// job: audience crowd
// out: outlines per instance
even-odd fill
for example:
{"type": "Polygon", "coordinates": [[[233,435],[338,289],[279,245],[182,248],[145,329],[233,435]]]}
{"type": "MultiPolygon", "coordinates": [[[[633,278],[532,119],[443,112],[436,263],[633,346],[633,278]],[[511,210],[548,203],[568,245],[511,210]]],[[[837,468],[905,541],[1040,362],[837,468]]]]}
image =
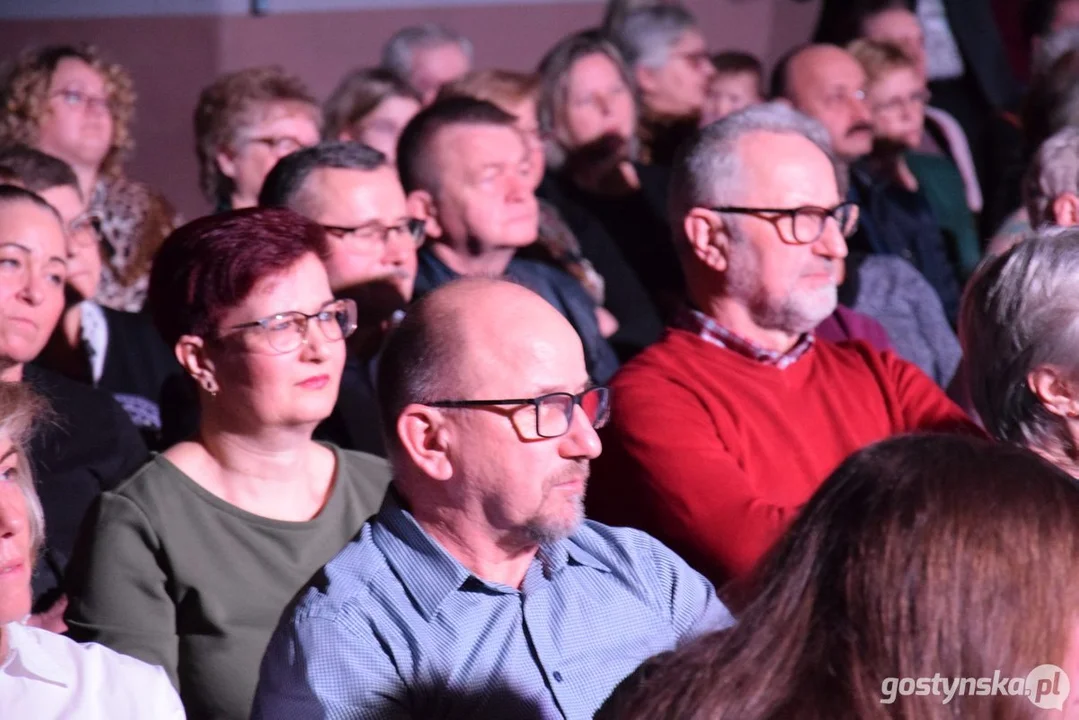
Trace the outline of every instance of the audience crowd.
{"type": "Polygon", "coordinates": [[[708,47],[708,30],[677,0],[609,0],[600,24],[559,39],[529,70],[475,67],[471,39],[438,23],[403,28],[385,41],[379,66],[349,69],[323,104],[302,79],[275,65],[223,74],[192,100],[200,188],[212,212],[185,223],[162,194],[124,174],[137,95],[128,71],[88,44],[37,46],[12,59],[0,77],[0,716],[15,718],[442,718],[629,719],[1024,718],[1079,718],[1079,616],[1071,609],[1079,552],[1079,251],[1079,1],[1023,0],[1021,13],[1032,73],[1008,65],[1002,25],[989,4],[946,0],[826,0],[812,42],[786,49],[771,68],[741,49],[708,47]]]}

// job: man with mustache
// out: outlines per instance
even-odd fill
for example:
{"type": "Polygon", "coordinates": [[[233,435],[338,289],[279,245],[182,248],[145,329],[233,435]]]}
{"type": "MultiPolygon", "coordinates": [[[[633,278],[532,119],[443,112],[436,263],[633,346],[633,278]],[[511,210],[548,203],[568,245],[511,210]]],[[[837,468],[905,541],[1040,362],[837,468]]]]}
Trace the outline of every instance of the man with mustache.
{"type": "Polygon", "coordinates": [[[831,44],[807,45],[791,52],[777,64],[772,80],[772,95],[822,123],[827,130],[837,159],[849,167],[848,199],[861,206],[859,229],[850,239],[851,250],[858,254],[880,254],[900,256],[915,266],[936,290],[950,323],[955,324],[961,291],[958,268],[949,257],[940,227],[930,209],[917,204],[890,183],[875,179],[868,165],[862,159],[872,151],[874,138],[865,96],[866,74],[856,59],[843,49],[831,44]]]}
{"type": "Polygon", "coordinates": [[[361,144],[335,141],[300,150],[282,158],[267,176],[260,194],[259,205],[270,207],[287,207],[322,225],[329,237],[331,252],[325,263],[334,297],[355,299],[359,313],[357,330],[349,340],[349,355],[343,375],[339,398],[332,415],[320,425],[315,436],[332,441],[342,447],[385,455],[374,395],[374,375],[377,356],[386,332],[401,315],[412,297],[417,268],[416,249],[424,238],[422,221],[410,216],[396,170],[380,152],[361,144]]]}
{"type": "Polygon", "coordinates": [[[299,595],[296,606],[283,617],[263,660],[253,716],[257,720],[321,717],[392,718],[468,717],[590,720],[611,691],[643,660],[706,631],[727,626],[732,620],[710,583],[654,539],[642,533],[584,520],[583,501],[590,463],[602,450],[596,430],[607,421],[610,400],[607,388],[590,383],[580,339],[572,326],[540,296],[518,285],[494,279],[469,278],[449,283],[420,299],[391,334],[380,361],[378,391],[394,481],[381,509],[299,595]]]}
{"type": "Polygon", "coordinates": [[[976,426],[914,365],[859,341],[836,344],[816,339],[813,330],[837,308],[837,281],[859,208],[843,200],[827,137],[820,124],[780,103],[772,103],[743,110],[705,128],[681,152],[672,170],[670,214],[687,282],[688,304],[666,336],[625,365],[612,383],[613,410],[588,500],[588,515],[598,521],[640,528],[662,540],[716,584],[746,578],[822,482],[851,452],[894,434],[922,430],[979,432],[976,426]]]}

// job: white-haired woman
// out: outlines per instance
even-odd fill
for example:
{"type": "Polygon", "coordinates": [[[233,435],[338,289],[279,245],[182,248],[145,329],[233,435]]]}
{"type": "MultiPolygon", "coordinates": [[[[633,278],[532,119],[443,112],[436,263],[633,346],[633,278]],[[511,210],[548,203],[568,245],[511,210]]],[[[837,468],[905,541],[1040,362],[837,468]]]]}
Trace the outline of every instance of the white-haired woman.
{"type": "Polygon", "coordinates": [[[44,514],[31,477],[27,447],[33,423],[45,412],[45,402],[22,383],[0,382],[0,697],[4,717],[43,720],[66,718],[95,719],[184,718],[183,707],[164,670],[112,651],[98,644],[80,645],[64,636],[24,624],[30,615],[32,566],[44,539],[44,514]]]}
{"type": "Polygon", "coordinates": [[[963,298],[960,322],[960,337],[966,359],[970,397],[987,430],[998,439],[1027,447],[1043,456],[1071,474],[1079,478],[1079,354],[1075,351],[1079,325],[1079,302],[1075,297],[1075,285],[1079,275],[1079,228],[1055,228],[1038,232],[984,263],[975,274],[963,298]]]}

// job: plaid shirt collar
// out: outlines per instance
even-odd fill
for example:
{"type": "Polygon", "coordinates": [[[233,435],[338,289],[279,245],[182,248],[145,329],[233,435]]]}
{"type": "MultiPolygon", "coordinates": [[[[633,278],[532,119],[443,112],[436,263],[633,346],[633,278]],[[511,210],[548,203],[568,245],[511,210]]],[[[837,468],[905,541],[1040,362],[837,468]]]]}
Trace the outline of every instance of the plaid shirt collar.
{"type": "Polygon", "coordinates": [[[781,370],[788,368],[805,355],[814,344],[814,335],[806,332],[791,349],[785,352],[779,352],[763,348],[723,327],[712,318],[702,312],[690,307],[684,307],[676,316],[673,325],[677,328],[691,332],[707,342],[737,353],[751,360],[774,366],[781,370]]]}

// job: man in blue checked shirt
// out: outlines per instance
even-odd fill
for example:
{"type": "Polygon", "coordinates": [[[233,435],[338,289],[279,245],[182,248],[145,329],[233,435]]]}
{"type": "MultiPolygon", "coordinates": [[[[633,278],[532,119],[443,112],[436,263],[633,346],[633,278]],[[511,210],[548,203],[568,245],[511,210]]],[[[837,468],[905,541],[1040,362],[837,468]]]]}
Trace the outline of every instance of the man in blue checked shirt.
{"type": "Polygon", "coordinates": [[[380,364],[379,395],[395,482],[383,505],[352,542],[315,577],[281,621],[264,658],[253,713],[254,719],[378,718],[591,718],[613,689],[645,659],[707,631],[733,623],[710,583],[662,544],[641,532],[583,520],[583,499],[590,463],[602,449],[595,429],[606,421],[610,398],[606,388],[589,386],[581,342],[571,325],[537,294],[504,281],[470,278],[445,285],[417,303],[389,339],[380,364]]]}

